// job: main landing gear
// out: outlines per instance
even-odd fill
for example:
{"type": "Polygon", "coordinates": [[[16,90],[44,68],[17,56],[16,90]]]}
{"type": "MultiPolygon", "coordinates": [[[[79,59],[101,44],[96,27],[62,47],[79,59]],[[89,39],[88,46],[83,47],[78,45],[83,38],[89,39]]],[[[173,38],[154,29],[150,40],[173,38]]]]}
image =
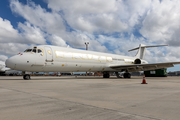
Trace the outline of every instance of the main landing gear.
{"type": "Polygon", "coordinates": [[[29,74],[25,74],[24,76],[23,74],[23,79],[26,80],[27,80],[31,79],[29,74]]]}
{"type": "Polygon", "coordinates": [[[126,73],[125,72],[123,76],[125,77],[123,78],[131,78],[131,74],[127,72],[126,73]]]}
{"type": "Polygon", "coordinates": [[[117,77],[118,78],[122,78],[118,72],[115,72],[115,73],[117,77]]]}
{"type": "MultiPolygon", "coordinates": [[[[131,75],[127,70],[123,75],[124,78],[131,78],[131,75]]],[[[103,72],[103,78],[109,78],[110,76],[109,72],[103,72]]],[[[119,78],[123,78],[118,74],[120,73],[116,72],[115,73],[118,79],[119,78]]]]}
{"type": "MultiPolygon", "coordinates": [[[[123,75],[124,78],[131,78],[131,74],[129,72],[125,72],[123,75]]],[[[115,73],[118,79],[119,78],[123,78],[118,74],[120,73],[116,72],[115,73]]]]}
{"type": "Polygon", "coordinates": [[[109,78],[110,77],[109,72],[103,72],[103,78],[109,78]]]}

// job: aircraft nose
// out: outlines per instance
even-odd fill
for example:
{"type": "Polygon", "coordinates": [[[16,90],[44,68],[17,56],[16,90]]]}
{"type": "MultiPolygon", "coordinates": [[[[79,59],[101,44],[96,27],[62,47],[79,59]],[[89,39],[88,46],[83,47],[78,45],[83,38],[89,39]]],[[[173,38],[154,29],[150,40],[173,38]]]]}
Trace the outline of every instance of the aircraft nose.
{"type": "Polygon", "coordinates": [[[12,57],[8,59],[5,61],[6,66],[12,69],[16,68],[15,67],[15,61],[14,57],[12,57]]]}

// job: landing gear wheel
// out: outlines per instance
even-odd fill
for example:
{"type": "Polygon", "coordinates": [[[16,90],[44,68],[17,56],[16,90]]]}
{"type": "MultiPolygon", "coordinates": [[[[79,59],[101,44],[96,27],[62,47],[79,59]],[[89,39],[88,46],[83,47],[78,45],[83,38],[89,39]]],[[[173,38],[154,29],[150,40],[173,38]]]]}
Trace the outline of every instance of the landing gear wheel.
{"type": "Polygon", "coordinates": [[[109,72],[104,72],[103,74],[103,78],[109,78],[110,77],[109,72]]]}
{"type": "Polygon", "coordinates": [[[131,78],[131,74],[129,73],[124,73],[123,77],[124,75],[124,78],[131,78]]]}
{"type": "Polygon", "coordinates": [[[25,80],[29,80],[30,79],[30,75],[29,74],[25,74],[24,76],[23,74],[23,79],[25,80]]]}

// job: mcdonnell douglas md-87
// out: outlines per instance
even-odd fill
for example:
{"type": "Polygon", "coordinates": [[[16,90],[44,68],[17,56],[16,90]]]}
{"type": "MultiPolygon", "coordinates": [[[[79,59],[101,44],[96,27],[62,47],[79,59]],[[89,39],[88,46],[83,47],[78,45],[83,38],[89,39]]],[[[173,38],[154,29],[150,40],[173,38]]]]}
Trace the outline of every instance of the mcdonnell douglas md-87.
{"type": "Polygon", "coordinates": [[[23,78],[27,80],[30,79],[30,75],[25,73],[30,72],[83,72],[87,71],[96,72],[102,72],[103,74],[103,78],[108,78],[110,77],[109,73],[111,72],[115,72],[118,78],[119,76],[118,72],[122,72],[125,71],[124,75],[124,78],[130,78],[131,76],[129,72],[142,71],[156,69],[171,67],[172,67],[176,64],[180,64],[180,62],[157,63],[152,63],[148,64],[148,62],[144,60],[144,56],[146,48],[151,47],[157,47],[164,46],[166,45],[149,46],[145,46],[140,44],[139,47],[131,50],[130,51],[139,49],[136,56],[135,57],[131,57],[112,54],[82,50],[77,49],[60,47],[56,46],[44,45],[34,46],[33,48],[27,49],[22,53],[20,53],[17,55],[13,56],[6,60],[6,66],[12,69],[23,71],[23,78]]]}

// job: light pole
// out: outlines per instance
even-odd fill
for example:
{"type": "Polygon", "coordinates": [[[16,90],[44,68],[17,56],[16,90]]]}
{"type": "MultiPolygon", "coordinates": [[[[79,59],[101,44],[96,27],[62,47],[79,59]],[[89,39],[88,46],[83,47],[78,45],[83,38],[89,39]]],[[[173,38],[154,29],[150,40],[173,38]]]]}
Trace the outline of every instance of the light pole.
{"type": "MultiPolygon", "coordinates": [[[[86,50],[88,50],[88,46],[89,42],[85,42],[86,48],[86,50]]],[[[87,75],[87,70],[86,72],[86,77],[87,75]]]]}
{"type": "Polygon", "coordinates": [[[86,50],[88,50],[88,46],[89,42],[85,42],[86,48],[86,50]]]}

